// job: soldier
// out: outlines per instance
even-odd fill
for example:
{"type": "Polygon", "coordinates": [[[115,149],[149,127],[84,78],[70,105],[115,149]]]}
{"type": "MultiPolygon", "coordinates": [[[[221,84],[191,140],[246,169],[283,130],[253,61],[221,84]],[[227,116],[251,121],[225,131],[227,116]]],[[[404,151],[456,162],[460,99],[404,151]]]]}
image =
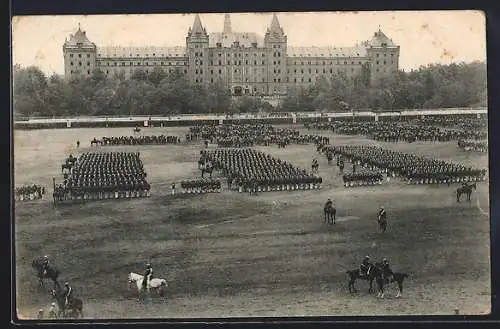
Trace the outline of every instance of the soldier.
{"type": "Polygon", "coordinates": [[[173,197],[175,195],[175,191],[176,185],[174,181],[171,186],[171,191],[173,197]]]}
{"type": "Polygon", "coordinates": [[[362,278],[366,278],[369,274],[369,270],[371,266],[370,259],[370,257],[369,256],[365,256],[360,266],[360,277],[362,278]]]}

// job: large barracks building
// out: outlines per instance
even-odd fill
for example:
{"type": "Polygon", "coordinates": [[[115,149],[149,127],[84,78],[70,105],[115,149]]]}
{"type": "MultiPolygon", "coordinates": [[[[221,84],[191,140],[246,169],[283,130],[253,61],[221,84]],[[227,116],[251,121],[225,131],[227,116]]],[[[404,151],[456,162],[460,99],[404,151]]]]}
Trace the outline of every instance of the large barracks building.
{"type": "Polygon", "coordinates": [[[288,87],[310,85],[321,77],[329,78],[339,72],[351,77],[364,73],[369,75],[372,80],[383,75],[392,74],[398,70],[399,47],[379,29],[373,35],[371,39],[350,47],[295,47],[288,45],[286,35],[280,24],[277,16],[273,15],[272,20],[263,37],[254,32],[236,32],[232,30],[230,15],[226,13],[222,32],[208,33],[198,14],[187,34],[185,47],[97,47],[80,28],[65,41],[63,48],[66,77],[91,75],[95,69],[100,69],[108,76],[119,75],[129,78],[137,68],[151,73],[157,66],[168,72],[176,70],[187,75],[191,83],[208,85],[215,83],[222,83],[228,87],[234,96],[245,95],[268,97],[278,97],[286,94],[288,87]]]}

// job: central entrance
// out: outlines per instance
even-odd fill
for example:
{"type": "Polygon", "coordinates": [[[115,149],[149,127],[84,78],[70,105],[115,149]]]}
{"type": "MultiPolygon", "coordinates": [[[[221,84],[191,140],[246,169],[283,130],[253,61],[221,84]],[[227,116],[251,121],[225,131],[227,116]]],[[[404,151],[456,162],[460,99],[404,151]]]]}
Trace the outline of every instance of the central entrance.
{"type": "Polygon", "coordinates": [[[235,86],[234,89],[234,95],[239,96],[243,95],[242,94],[242,87],[238,86],[235,86]]]}

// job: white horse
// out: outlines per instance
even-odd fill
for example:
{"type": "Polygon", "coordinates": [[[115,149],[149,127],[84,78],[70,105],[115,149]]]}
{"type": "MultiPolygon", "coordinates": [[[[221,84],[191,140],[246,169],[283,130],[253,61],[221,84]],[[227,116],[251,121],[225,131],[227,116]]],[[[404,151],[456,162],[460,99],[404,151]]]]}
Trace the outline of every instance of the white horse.
{"type": "MultiPolygon", "coordinates": [[[[148,283],[146,288],[148,291],[151,290],[158,292],[160,296],[163,296],[164,291],[168,286],[167,281],[164,279],[156,278],[152,278],[148,283]]],[[[130,290],[130,286],[133,282],[135,284],[140,294],[143,290],[143,286],[142,284],[143,282],[144,276],[141,275],[136,273],[130,272],[128,278],[128,287],[130,290]]]]}

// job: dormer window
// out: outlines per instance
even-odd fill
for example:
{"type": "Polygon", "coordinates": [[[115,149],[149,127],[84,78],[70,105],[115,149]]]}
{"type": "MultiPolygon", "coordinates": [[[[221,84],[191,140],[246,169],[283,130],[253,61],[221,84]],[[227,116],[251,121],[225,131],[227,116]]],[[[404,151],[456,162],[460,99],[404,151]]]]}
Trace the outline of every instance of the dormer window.
{"type": "Polygon", "coordinates": [[[382,47],[387,47],[387,43],[382,43],[382,45],[381,43],[382,47]]]}

